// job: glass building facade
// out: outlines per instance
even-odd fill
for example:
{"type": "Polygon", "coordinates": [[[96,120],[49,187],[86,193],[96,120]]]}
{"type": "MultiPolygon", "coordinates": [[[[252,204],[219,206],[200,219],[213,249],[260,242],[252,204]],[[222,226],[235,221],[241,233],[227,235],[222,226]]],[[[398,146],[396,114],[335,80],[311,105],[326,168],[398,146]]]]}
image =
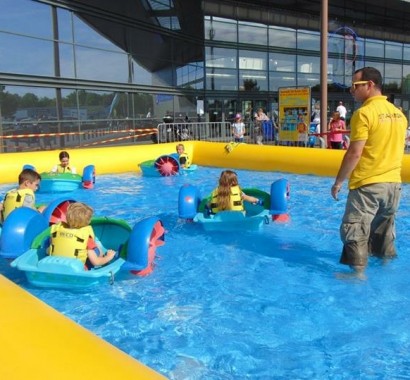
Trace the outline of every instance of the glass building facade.
{"type": "MultiPolygon", "coordinates": [[[[52,143],[63,146],[66,141],[58,136],[68,133],[79,133],[79,146],[85,145],[81,138],[86,130],[116,125],[144,129],[154,128],[167,115],[190,120],[217,121],[231,120],[236,111],[250,118],[256,108],[262,107],[271,115],[277,108],[278,88],[309,85],[314,100],[320,99],[320,1],[300,1],[299,6],[292,9],[282,1],[150,0],[127,0],[103,3],[97,0],[66,1],[0,0],[0,110],[2,151],[13,151],[24,139],[9,137],[37,131],[54,134],[52,143]]],[[[360,1],[329,1],[328,68],[328,107],[333,110],[341,99],[351,112],[355,107],[349,89],[352,73],[362,66],[373,66],[380,70],[384,78],[384,93],[407,112],[410,98],[410,40],[407,20],[410,13],[410,2],[400,1],[368,5],[360,1]]],[[[36,144],[46,149],[47,141],[43,140],[36,144]]]]}

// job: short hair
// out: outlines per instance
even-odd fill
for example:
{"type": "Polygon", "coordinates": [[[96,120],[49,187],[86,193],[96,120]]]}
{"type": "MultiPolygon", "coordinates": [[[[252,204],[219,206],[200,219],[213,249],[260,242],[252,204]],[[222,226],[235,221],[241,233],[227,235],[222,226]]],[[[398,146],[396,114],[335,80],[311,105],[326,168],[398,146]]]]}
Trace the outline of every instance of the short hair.
{"type": "Polygon", "coordinates": [[[65,158],[69,159],[70,157],[68,152],[66,151],[61,151],[59,154],[59,159],[60,161],[65,158]]]}
{"type": "Polygon", "coordinates": [[[179,149],[177,148],[182,147],[183,150],[185,150],[184,144],[180,143],[176,145],[176,149],[179,149]]]}
{"type": "Polygon", "coordinates": [[[67,223],[70,228],[81,228],[89,225],[93,214],[93,209],[89,206],[83,203],[79,202],[74,202],[69,205],[67,209],[66,218],[67,223]]]}
{"type": "Polygon", "coordinates": [[[28,181],[32,183],[36,181],[37,180],[41,180],[41,175],[34,170],[30,169],[25,169],[19,174],[18,181],[19,185],[23,184],[26,181],[28,181]]]}
{"type": "Polygon", "coordinates": [[[372,81],[379,90],[382,90],[383,80],[380,71],[373,67],[364,67],[355,71],[355,74],[360,73],[361,73],[361,77],[360,79],[364,81],[372,81]]]}

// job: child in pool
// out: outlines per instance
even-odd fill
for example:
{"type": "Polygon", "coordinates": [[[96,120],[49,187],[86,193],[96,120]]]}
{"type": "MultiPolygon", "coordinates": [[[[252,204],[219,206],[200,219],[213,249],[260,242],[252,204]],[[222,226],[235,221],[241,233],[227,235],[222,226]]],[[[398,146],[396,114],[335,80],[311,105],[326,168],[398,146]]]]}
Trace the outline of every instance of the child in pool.
{"type": "Polygon", "coordinates": [[[18,180],[19,185],[17,189],[9,190],[6,194],[2,203],[0,203],[1,221],[5,221],[8,215],[15,209],[21,207],[28,207],[33,209],[37,209],[41,213],[45,208],[45,206],[41,206],[37,208],[35,205],[35,192],[38,188],[41,180],[41,177],[35,170],[27,168],[22,171],[19,175],[18,180]]]}
{"type": "Polygon", "coordinates": [[[93,213],[93,209],[84,203],[78,202],[70,204],[67,209],[66,218],[67,222],[61,222],[51,227],[51,238],[49,254],[52,255],[77,258],[82,261],[88,270],[95,266],[100,266],[106,264],[112,260],[117,252],[109,248],[106,253],[102,254],[100,248],[95,241],[95,237],[93,229],[90,223],[93,213]]]}
{"type": "Polygon", "coordinates": [[[219,181],[219,186],[212,192],[210,207],[212,213],[216,213],[220,211],[229,210],[240,211],[244,211],[243,201],[246,201],[255,204],[261,203],[259,199],[245,194],[241,189],[238,183],[237,174],[230,170],[226,170],[221,173],[219,181]]]}
{"type": "Polygon", "coordinates": [[[70,157],[68,152],[66,151],[61,151],[59,154],[59,158],[60,164],[55,165],[50,172],[55,173],[69,173],[76,174],[76,169],[69,164],[70,157]]]}
{"type": "Polygon", "coordinates": [[[185,153],[185,149],[183,144],[177,144],[176,149],[177,155],[178,153],[180,167],[185,169],[189,168],[191,164],[189,158],[189,156],[185,153]]]}

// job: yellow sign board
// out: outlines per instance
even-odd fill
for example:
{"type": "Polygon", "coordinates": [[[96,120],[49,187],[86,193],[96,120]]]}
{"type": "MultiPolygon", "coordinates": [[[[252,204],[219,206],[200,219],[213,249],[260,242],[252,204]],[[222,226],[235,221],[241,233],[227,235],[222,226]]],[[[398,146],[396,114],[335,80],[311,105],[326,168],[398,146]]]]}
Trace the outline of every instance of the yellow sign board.
{"type": "Polygon", "coordinates": [[[298,142],[299,145],[305,146],[308,138],[311,113],[311,94],[310,87],[291,87],[289,88],[279,88],[279,140],[287,142],[298,142]]]}

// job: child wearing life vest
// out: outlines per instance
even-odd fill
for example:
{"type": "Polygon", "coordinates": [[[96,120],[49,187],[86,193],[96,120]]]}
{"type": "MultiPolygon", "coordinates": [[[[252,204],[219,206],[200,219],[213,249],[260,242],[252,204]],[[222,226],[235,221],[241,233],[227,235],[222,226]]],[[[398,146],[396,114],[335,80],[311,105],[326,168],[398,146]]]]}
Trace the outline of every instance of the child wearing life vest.
{"type": "Polygon", "coordinates": [[[244,193],[239,186],[238,181],[237,174],[230,170],[226,170],[221,173],[219,181],[219,186],[212,192],[210,207],[212,213],[216,213],[220,211],[228,210],[239,211],[244,211],[243,200],[254,204],[261,204],[261,200],[252,196],[249,196],[244,193]]]}
{"type": "Polygon", "coordinates": [[[52,225],[51,230],[51,238],[49,251],[49,255],[53,255],[76,258],[82,261],[85,265],[86,269],[90,269],[95,266],[101,266],[111,261],[117,252],[109,248],[105,254],[103,254],[95,241],[95,237],[93,229],[90,223],[93,213],[93,209],[84,203],[78,202],[70,204],[67,209],[66,218],[67,222],[62,222],[52,225]]]}
{"type": "Polygon", "coordinates": [[[6,194],[2,203],[0,203],[1,219],[2,223],[14,209],[21,207],[28,207],[33,209],[37,209],[41,213],[45,208],[45,206],[41,206],[37,208],[35,205],[35,196],[34,192],[38,189],[41,180],[41,176],[34,169],[27,168],[22,171],[19,175],[18,180],[19,185],[17,189],[9,190],[6,194]]]}
{"type": "Polygon", "coordinates": [[[177,144],[176,149],[177,155],[178,153],[180,167],[183,168],[189,168],[191,164],[190,161],[189,156],[185,153],[185,149],[183,144],[177,144]]]}
{"type": "Polygon", "coordinates": [[[69,173],[76,174],[76,170],[75,167],[70,166],[69,162],[70,158],[69,153],[66,151],[61,151],[59,154],[59,158],[60,164],[55,165],[51,170],[52,173],[60,173],[58,174],[65,173],[69,173]]]}

